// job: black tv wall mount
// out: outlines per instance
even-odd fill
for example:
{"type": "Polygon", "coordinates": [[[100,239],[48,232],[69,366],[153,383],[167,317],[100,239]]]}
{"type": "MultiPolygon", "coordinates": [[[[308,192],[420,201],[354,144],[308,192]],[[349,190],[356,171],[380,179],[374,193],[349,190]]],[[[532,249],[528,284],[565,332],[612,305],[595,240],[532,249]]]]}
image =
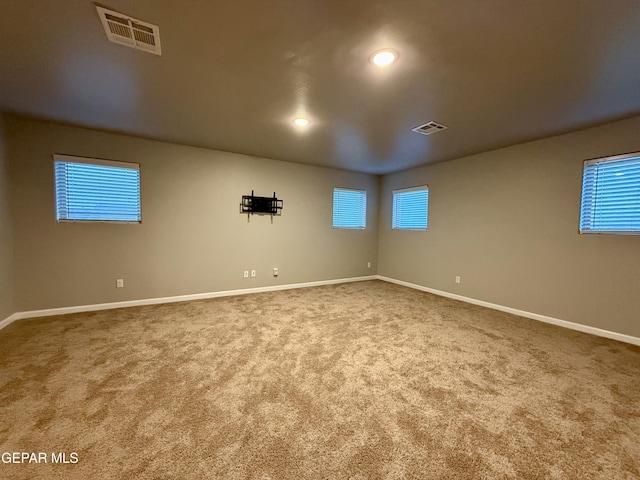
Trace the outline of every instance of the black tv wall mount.
{"type": "Polygon", "coordinates": [[[248,215],[257,214],[276,216],[280,216],[283,205],[283,200],[277,199],[275,191],[272,197],[267,197],[255,196],[253,189],[251,195],[243,195],[242,198],[241,208],[240,212],[248,215]]]}

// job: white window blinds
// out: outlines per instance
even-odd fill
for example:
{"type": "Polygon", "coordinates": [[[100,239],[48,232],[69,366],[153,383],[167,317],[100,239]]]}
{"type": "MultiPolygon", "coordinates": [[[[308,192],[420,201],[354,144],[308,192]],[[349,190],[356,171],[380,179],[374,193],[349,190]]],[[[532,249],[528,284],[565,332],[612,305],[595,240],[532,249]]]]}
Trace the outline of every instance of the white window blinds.
{"type": "Polygon", "coordinates": [[[428,225],[428,186],[417,187],[393,191],[392,226],[393,229],[421,230],[426,230],[428,225]]]}
{"type": "Polygon", "coordinates": [[[586,161],[584,165],[581,209],[580,228],[580,233],[597,233],[640,234],[640,154],[631,154],[586,161]]]}
{"type": "Polygon", "coordinates": [[[133,222],[137,223],[141,221],[140,195],[140,173],[138,164],[93,159],[59,155],[54,155],[56,210],[58,221],[102,221],[133,222]]]}
{"type": "Polygon", "coordinates": [[[334,188],[333,197],[333,228],[365,229],[366,225],[366,191],[353,190],[338,188],[334,188]]]}

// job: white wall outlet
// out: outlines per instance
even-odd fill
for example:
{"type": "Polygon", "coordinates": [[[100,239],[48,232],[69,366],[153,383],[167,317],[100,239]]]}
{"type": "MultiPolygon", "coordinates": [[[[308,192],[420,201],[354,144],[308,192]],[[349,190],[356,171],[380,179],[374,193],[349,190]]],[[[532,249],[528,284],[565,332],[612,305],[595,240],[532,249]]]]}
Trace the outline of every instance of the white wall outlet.
{"type": "Polygon", "coordinates": [[[122,279],[117,279],[116,282],[116,287],[119,288],[123,288],[124,286],[124,280],[122,279]]]}
{"type": "Polygon", "coordinates": [[[251,270],[251,277],[253,277],[251,278],[256,277],[256,270],[251,270]]]}
{"type": "Polygon", "coordinates": [[[249,276],[249,271],[245,270],[243,273],[243,277],[246,278],[250,277],[249,276]]]}
{"type": "Polygon", "coordinates": [[[461,278],[460,276],[456,276],[455,278],[455,282],[456,284],[460,284],[461,282],[461,278]]]}
{"type": "Polygon", "coordinates": [[[371,268],[371,262],[368,262],[367,264],[367,268],[371,268]]]}
{"type": "Polygon", "coordinates": [[[273,267],[273,276],[278,276],[279,272],[277,267],[273,267]]]}

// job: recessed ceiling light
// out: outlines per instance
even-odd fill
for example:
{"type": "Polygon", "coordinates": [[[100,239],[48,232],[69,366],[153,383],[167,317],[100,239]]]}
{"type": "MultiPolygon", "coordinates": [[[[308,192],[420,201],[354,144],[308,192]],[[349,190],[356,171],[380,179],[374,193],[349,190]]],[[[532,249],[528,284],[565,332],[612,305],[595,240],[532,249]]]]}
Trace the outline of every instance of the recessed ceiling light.
{"type": "Polygon", "coordinates": [[[391,49],[382,49],[384,50],[379,50],[375,52],[371,55],[370,59],[372,63],[378,66],[387,66],[394,62],[398,57],[398,53],[391,49]]]}
{"type": "Polygon", "coordinates": [[[293,120],[294,125],[295,125],[302,128],[307,127],[310,123],[310,122],[307,118],[299,117],[293,120]]]}

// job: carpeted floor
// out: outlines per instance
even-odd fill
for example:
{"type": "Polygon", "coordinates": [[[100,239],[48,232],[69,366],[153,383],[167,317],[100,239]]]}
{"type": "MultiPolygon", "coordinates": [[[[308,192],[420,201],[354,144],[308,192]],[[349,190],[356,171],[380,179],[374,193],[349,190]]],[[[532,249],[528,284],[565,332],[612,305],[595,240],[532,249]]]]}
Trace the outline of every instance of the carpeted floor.
{"type": "Polygon", "coordinates": [[[373,281],[175,304],[141,307],[19,321],[0,331],[0,452],[45,452],[48,463],[0,463],[1,479],[355,479],[640,479],[640,348],[576,332],[377,281],[373,281]],[[69,462],[77,452],[77,463],[51,464],[51,452],[63,453],[69,462]]]}

